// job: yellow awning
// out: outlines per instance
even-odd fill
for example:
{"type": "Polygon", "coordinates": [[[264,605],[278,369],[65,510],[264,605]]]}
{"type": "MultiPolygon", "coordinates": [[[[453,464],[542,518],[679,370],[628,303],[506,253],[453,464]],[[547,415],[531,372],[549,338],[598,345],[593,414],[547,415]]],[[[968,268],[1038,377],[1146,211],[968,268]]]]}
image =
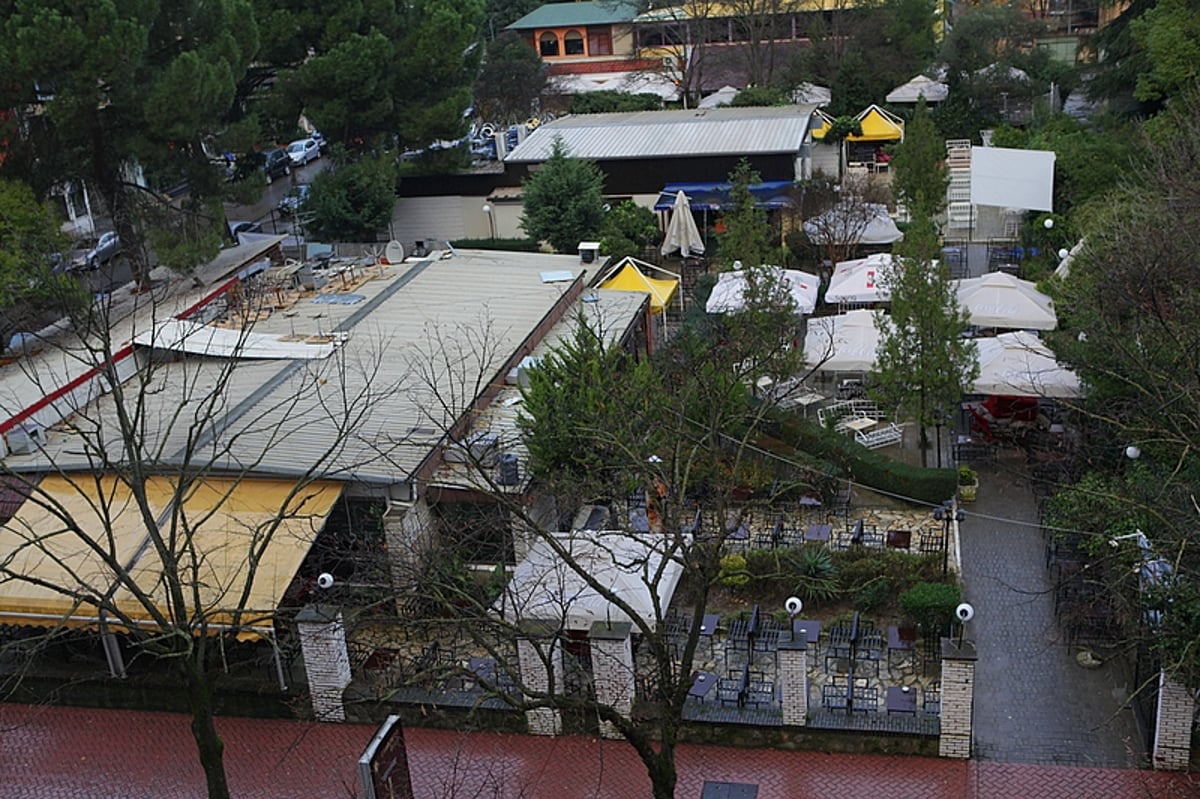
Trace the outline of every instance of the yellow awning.
{"type": "Polygon", "coordinates": [[[651,296],[651,309],[653,313],[661,313],[670,304],[678,287],[679,281],[675,279],[662,279],[648,277],[632,263],[628,263],[616,273],[602,283],[599,287],[617,290],[648,292],[651,296]]]}
{"type": "MultiPolygon", "coordinates": [[[[215,634],[232,623],[235,608],[245,608],[239,623],[241,639],[270,634],[273,612],[341,492],[340,482],[320,481],[298,488],[293,480],[211,479],[189,485],[190,493],[184,497],[166,477],[148,479],[146,492],[153,523],[168,541],[174,540],[185,575],[194,567],[196,578],[185,578],[185,613],[190,620],[205,619],[215,634]],[[251,560],[257,563],[253,581],[247,586],[251,560]]],[[[161,614],[170,614],[171,606],[162,576],[161,562],[128,485],[108,475],[98,478],[48,476],[0,533],[0,570],[0,621],[22,624],[84,626],[98,623],[97,608],[47,586],[68,587],[79,596],[103,596],[119,584],[112,563],[127,566],[131,580],[161,614]]],[[[126,584],[113,593],[113,604],[131,619],[154,627],[151,613],[126,584]]],[[[119,626],[110,615],[109,624],[119,626]]]]}
{"type": "MultiPolygon", "coordinates": [[[[904,120],[872,104],[854,118],[860,123],[862,135],[848,135],[845,141],[856,142],[885,141],[902,140],[904,135],[904,120]]],[[[819,123],[812,130],[813,139],[823,140],[832,124],[832,118],[819,110],[815,115],[819,123]]]]}

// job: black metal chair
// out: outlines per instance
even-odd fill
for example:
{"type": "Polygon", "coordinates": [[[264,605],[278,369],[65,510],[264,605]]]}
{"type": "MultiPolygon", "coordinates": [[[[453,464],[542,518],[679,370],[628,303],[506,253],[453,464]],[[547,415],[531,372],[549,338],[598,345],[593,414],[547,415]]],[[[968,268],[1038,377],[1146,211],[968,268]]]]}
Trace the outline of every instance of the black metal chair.
{"type": "Polygon", "coordinates": [[[845,711],[849,709],[848,686],[845,684],[830,683],[822,686],[822,706],[827,710],[840,710],[845,711]]]}
{"type": "Polygon", "coordinates": [[[930,688],[926,690],[923,699],[923,710],[926,715],[940,715],[941,705],[940,681],[934,684],[930,688]]]}

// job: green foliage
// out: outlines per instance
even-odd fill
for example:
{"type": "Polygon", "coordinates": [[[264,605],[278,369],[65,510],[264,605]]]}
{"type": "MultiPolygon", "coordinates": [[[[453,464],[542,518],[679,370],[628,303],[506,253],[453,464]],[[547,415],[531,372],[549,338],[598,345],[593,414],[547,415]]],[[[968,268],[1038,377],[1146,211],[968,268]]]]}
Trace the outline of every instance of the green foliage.
{"type": "Polygon", "coordinates": [[[958,467],[957,474],[958,486],[970,486],[975,484],[977,480],[977,474],[969,465],[963,464],[958,467]]]}
{"type": "Polygon", "coordinates": [[[720,570],[718,581],[723,585],[733,588],[742,588],[750,582],[751,576],[747,569],[747,559],[742,554],[731,553],[721,557],[720,570]]]}
{"type": "Polygon", "coordinates": [[[764,86],[750,86],[741,90],[733,99],[730,104],[733,107],[776,106],[790,105],[791,101],[789,94],[782,89],[764,86]]]}
{"type": "Polygon", "coordinates": [[[891,165],[893,177],[893,191],[897,200],[905,204],[912,217],[936,218],[945,207],[949,177],[945,165],[946,150],[944,142],[938,135],[923,98],[917,104],[912,119],[907,123],[905,140],[896,148],[891,165]]]}
{"type": "Polygon", "coordinates": [[[825,144],[834,145],[841,144],[849,135],[862,136],[861,122],[852,116],[841,116],[833,119],[822,140],[825,144]]]}
{"type": "Polygon", "coordinates": [[[20,328],[40,327],[46,320],[40,318],[44,314],[59,316],[85,308],[91,297],[84,287],[68,275],[54,275],[51,269],[51,258],[56,254],[64,258],[67,247],[66,237],[60,232],[58,216],[50,205],[38,202],[29,186],[23,183],[0,179],[0,333],[6,342],[9,333],[20,328]]]}
{"type": "Polygon", "coordinates": [[[927,632],[947,630],[955,618],[954,613],[957,606],[961,601],[961,592],[958,586],[945,583],[919,583],[899,595],[899,603],[902,610],[921,629],[927,632]]]}
{"type": "Polygon", "coordinates": [[[831,553],[827,547],[803,547],[792,551],[796,554],[788,560],[794,565],[794,592],[802,598],[810,600],[827,601],[835,595],[837,590],[837,576],[831,553]]]}
{"type": "Polygon", "coordinates": [[[779,247],[774,244],[775,236],[768,221],[765,209],[756,207],[754,198],[750,191],[750,186],[760,184],[763,180],[744,158],[730,175],[730,199],[733,207],[724,214],[726,230],[720,237],[721,250],[720,260],[724,268],[730,268],[735,261],[741,261],[744,268],[755,268],[765,264],[779,264],[782,254],[779,247]]]}
{"type": "Polygon", "coordinates": [[[305,212],[311,217],[306,222],[306,228],[311,238],[335,241],[374,241],[390,221],[395,203],[395,167],[391,159],[384,154],[371,158],[366,158],[350,163],[343,163],[322,172],[313,179],[311,191],[305,204],[305,212]]]}
{"type": "Polygon", "coordinates": [[[474,96],[477,116],[485,120],[508,123],[526,120],[531,114],[534,102],[539,98],[546,84],[547,66],[533,48],[515,31],[504,31],[489,43],[481,72],[475,84],[474,96]]]}
{"type": "Polygon", "coordinates": [[[615,260],[628,256],[641,257],[645,249],[660,237],[657,219],[652,211],[631,201],[627,200],[613,207],[605,213],[601,231],[601,251],[615,260]]]}
{"type": "Polygon", "coordinates": [[[1137,76],[1136,95],[1140,100],[1162,100],[1179,95],[1195,85],[1200,73],[1200,16],[1194,0],[1160,0],[1131,23],[1131,29],[1134,39],[1146,52],[1150,68],[1137,76]]]}
{"type": "Polygon", "coordinates": [[[557,252],[574,252],[580,241],[596,239],[604,222],[603,175],[593,162],[571,158],[561,140],[556,137],[550,157],[539,170],[524,182],[524,208],[520,223],[526,233],[534,239],[548,241],[557,252]]]}
{"type": "Polygon", "coordinates": [[[958,305],[946,264],[935,261],[939,248],[938,237],[929,218],[916,217],[897,251],[904,267],[888,277],[891,299],[890,314],[876,313],[876,324],[880,332],[876,371],[870,389],[871,396],[883,407],[898,407],[907,418],[914,418],[920,430],[922,464],[927,465],[929,427],[947,424],[964,391],[978,374],[975,343],[963,336],[969,326],[968,316],[958,305]]]}
{"type": "Polygon", "coordinates": [[[538,252],[540,243],[532,239],[524,238],[486,238],[484,239],[460,239],[450,242],[455,248],[466,249],[494,250],[516,252],[538,252]]]}
{"type": "Polygon", "coordinates": [[[568,106],[568,114],[585,114],[638,111],[661,110],[663,101],[657,94],[645,93],[633,94],[609,90],[579,93],[571,96],[568,106]]]}

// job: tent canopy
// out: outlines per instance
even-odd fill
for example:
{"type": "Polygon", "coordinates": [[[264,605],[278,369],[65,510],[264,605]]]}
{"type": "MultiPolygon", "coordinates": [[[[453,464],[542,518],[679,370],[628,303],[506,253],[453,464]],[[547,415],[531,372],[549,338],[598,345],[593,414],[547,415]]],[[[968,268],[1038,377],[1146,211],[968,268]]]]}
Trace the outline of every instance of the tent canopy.
{"type": "Polygon", "coordinates": [[[924,75],[917,75],[906,83],[893,89],[885,98],[888,103],[904,104],[909,103],[917,103],[922,96],[930,103],[942,102],[947,99],[949,92],[948,85],[924,75]]]}
{"type": "MultiPolygon", "coordinates": [[[[860,124],[862,135],[850,134],[844,139],[849,142],[879,142],[902,141],[904,137],[904,121],[899,117],[877,106],[872,104],[853,118],[860,124]]],[[[833,117],[819,110],[815,115],[818,122],[812,133],[814,139],[823,140],[833,123],[833,117]]]]}
{"type": "MultiPolygon", "coordinates": [[[[678,193],[682,191],[688,199],[692,209],[714,211],[733,208],[731,193],[731,185],[727,182],[710,182],[706,183],[667,183],[662,190],[654,207],[655,211],[665,211],[674,207],[678,193]]],[[[754,198],[756,207],[771,209],[795,207],[795,201],[792,196],[793,183],[789,181],[765,181],[749,186],[750,191],[754,198]]]]}
{"type": "MultiPolygon", "coordinates": [[[[736,312],[745,308],[745,292],[747,288],[747,278],[744,270],[720,273],[706,304],[706,312],[711,314],[736,312]]],[[[811,314],[815,309],[819,284],[819,277],[797,270],[780,269],[776,267],[765,267],[771,269],[791,294],[798,314],[811,314]]]]}
{"type": "Polygon", "coordinates": [[[1050,297],[1038,291],[1032,282],[1023,280],[1004,272],[992,272],[977,278],[957,280],[958,303],[969,313],[971,324],[981,327],[1051,330],[1057,326],[1057,317],[1050,297]]]}
{"type": "MultiPolygon", "coordinates": [[[[662,549],[668,540],[661,535],[614,531],[581,530],[568,533],[555,534],[554,539],[568,554],[573,562],[607,590],[620,596],[641,619],[653,629],[658,625],[654,599],[664,611],[670,603],[683,571],[682,563],[666,557],[662,549]]],[[[634,620],[603,596],[558,554],[548,540],[537,540],[517,568],[495,607],[508,622],[538,621],[564,625],[567,630],[586,631],[597,621],[629,622],[634,620]]]]}
{"type": "Polygon", "coordinates": [[[814,244],[850,244],[874,246],[890,244],[903,239],[903,234],[888,214],[886,204],[842,202],[817,217],[804,221],[805,233],[814,244]]]}
{"type": "Polygon", "coordinates": [[[972,387],[975,393],[994,395],[1063,398],[1078,397],[1081,393],[1081,383],[1074,373],[1058,364],[1052,351],[1034,334],[1024,331],[1016,331],[993,337],[976,339],[978,349],[979,375],[972,387]]]}
{"type": "MultiPolygon", "coordinates": [[[[92,626],[99,622],[95,605],[79,602],[45,585],[64,587],[79,595],[101,597],[114,590],[112,603],[135,622],[153,625],[150,613],[106,564],[105,555],[129,565],[130,578],[161,612],[169,615],[167,590],[162,580],[162,567],[128,485],[112,475],[93,477],[50,475],[43,478],[34,495],[0,531],[0,551],[12,554],[0,583],[0,623],[53,626],[92,626]],[[94,548],[82,535],[104,529],[112,539],[100,539],[94,548]]],[[[209,478],[192,485],[183,497],[168,477],[151,477],[145,485],[149,503],[160,524],[185,523],[193,527],[191,543],[198,555],[194,564],[180,545],[181,569],[197,568],[197,577],[184,576],[189,598],[198,593],[200,608],[188,608],[189,617],[203,615],[215,635],[231,622],[249,573],[251,549],[259,561],[244,606],[239,637],[252,639],[272,633],[273,613],[342,490],[340,482],[314,482],[293,492],[295,481],[209,478]]],[[[109,626],[121,626],[109,615],[109,626]]]]}
{"type": "Polygon", "coordinates": [[[641,291],[649,293],[651,297],[651,309],[653,313],[662,313],[665,308],[669,306],[678,288],[679,280],[675,278],[654,278],[647,275],[640,269],[634,259],[625,258],[606,279],[599,284],[601,288],[630,291],[641,291]]]}
{"type": "Polygon", "coordinates": [[[832,304],[848,302],[866,303],[885,302],[890,299],[890,290],[885,286],[897,263],[891,253],[877,253],[866,258],[840,262],[836,265],[825,294],[825,301],[832,304]]]}
{"type": "Polygon", "coordinates": [[[869,372],[874,368],[879,342],[879,333],[876,325],[873,311],[861,309],[844,314],[810,319],[805,339],[805,362],[818,371],[837,372],[869,372]]]}

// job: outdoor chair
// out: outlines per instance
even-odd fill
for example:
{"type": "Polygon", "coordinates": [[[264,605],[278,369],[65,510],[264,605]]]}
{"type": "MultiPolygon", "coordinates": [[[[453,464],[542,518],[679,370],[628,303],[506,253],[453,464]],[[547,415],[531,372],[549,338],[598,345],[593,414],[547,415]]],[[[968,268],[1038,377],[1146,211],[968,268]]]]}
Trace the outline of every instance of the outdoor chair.
{"type": "Polygon", "coordinates": [[[822,706],[827,710],[848,710],[848,687],[844,684],[831,684],[822,685],[822,706]]]}
{"type": "Polygon", "coordinates": [[[856,688],[852,700],[853,712],[877,713],[879,709],[879,698],[878,689],[874,687],[869,687],[865,688],[856,688]]]}
{"type": "Polygon", "coordinates": [[[735,706],[739,705],[740,695],[740,678],[719,678],[717,690],[718,700],[722,706],[735,706]]]}
{"type": "Polygon", "coordinates": [[[773,682],[762,680],[751,682],[747,696],[747,704],[756,707],[769,707],[773,705],[775,701],[775,686],[773,682]]]}
{"type": "Polygon", "coordinates": [[[928,715],[940,715],[941,704],[940,693],[940,682],[937,682],[925,691],[923,702],[923,711],[928,715]]]}
{"type": "Polygon", "coordinates": [[[923,555],[940,553],[944,550],[945,544],[945,533],[940,529],[936,530],[923,530],[918,533],[918,553],[923,555]]]}

